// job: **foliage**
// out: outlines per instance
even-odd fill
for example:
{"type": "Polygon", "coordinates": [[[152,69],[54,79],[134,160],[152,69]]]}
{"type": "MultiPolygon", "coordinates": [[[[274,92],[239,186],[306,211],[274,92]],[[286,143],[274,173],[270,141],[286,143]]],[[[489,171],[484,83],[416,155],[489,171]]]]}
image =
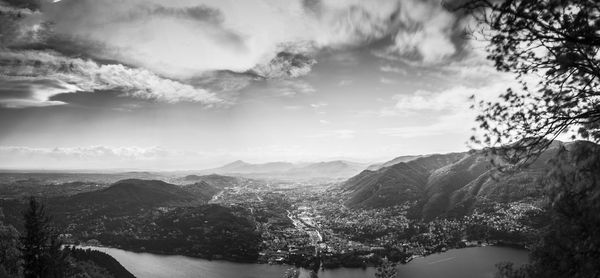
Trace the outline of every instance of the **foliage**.
{"type": "MultiPolygon", "coordinates": [[[[21,252],[19,248],[19,233],[13,226],[9,225],[5,225],[0,221],[0,269],[2,269],[0,272],[4,271],[6,278],[10,276],[14,277],[18,276],[21,272],[21,252]]],[[[0,274],[0,278],[4,276],[0,274]]]]}
{"type": "Polygon", "coordinates": [[[73,247],[72,248],[66,247],[66,251],[72,259],[76,261],[77,268],[79,268],[78,273],[87,273],[94,277],[102,277],[102,275],[109,277],[130,278],[134,278],[135,276],[125,269],[116,259],[105,253],[96,250],[86,249],[80,249],[73,247]]]}
{"type": "MultiPolygon", "coordinates": [[[[538,1],[518,0],[469,0],[458,8],[473,16],[484,29],[483,34],[489,39],[488,58],[493,61],[498,70],[515,73],[522,88],[511,88],[496,102],[478,102],[482,112],[477,119],[479,128],[484,134],[482,138],[471,137],[473,142],[490,146],[493,154],[501,154],[509,163],[498,168],[529,166],[561,133],[570,133],[573,139],[581,138],[595,142],[600,142],[600,106],[598,89],[600,85],[600,2],[593,0],[542,0],[538,1]]],[[[530,255],[530,264],[516,269],[512,264],[499,264],[497,277],[600,277],[600,240],[597,236],[600,232],[600,184],[600,150],[597,144],[579,141],[560,148],[553,167],[545,182],[549,204],[550,221],[540,234],[540,239],[530,255]]]]}
{"type": "Polygon", "coordinates": [[[484,133],[482,137],[472,137],[472,142],[497,147],[490,150],[499,152],[508,159],[509,165],[526,165],[536,158],[560,133],[569,132],[572,136],[595,141],[600,141],[600,105],[598,101],[600,81],[600,63],[598,54],[600,49],[600,2],[593,0],[542,0],[538,1],[520,0],[469,0],[458,8],[473,16],[483,27],[482,35],[489,40],[488,59],[492,60],[499,71],[514,72],[522,88],[509,88],[497,102],[478,102],[482,113],[476,118],[480,129],[484,133]]]}
{"type": "Polygon", "coordinates": [[[377,267],[375,275],[376,278],[396,278],[397,276],[397,267],[396,269],[397,264],[391,261],[386,258],[384,258],[381,264],[377,267]]]}
{"type": "Polygon", "coordinates": [[[532,253],[531,259],[535,272],[535,277],[600,277],[600,221],[600,171],[600,151],[598,145],[584,144],[570,150],[563,149],[555,160],[556,166],[548,179],[552,217],[550,225],[544,232],[541,240],[532,253]]]}
{"type": "Polygon", "coordinates": [[[44,206],[32,196],[29,201],[29,207],[23,214],[25,221],[25,235],[21,237],[23,263],[23,273],[25,278],[34,277],[65,277],[67,269],[66,255],[61,249],[61,244],[58,235],[54,229],[50,224],[50,218],[47,214],[44,206]]]}

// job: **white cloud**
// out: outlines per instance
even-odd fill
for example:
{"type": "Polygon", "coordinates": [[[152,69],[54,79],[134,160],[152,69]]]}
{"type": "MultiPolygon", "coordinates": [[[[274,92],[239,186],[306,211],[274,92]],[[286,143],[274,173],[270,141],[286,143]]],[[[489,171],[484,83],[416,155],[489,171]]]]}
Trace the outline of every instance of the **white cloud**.
{"type": "Polygon", "coordinates": [[[275,95],[285,97],[293,97],[299,95],[307,95],[316,92],[316,89],[312,85],[305,81],[300,79],[284,79],[282,80],[273,80],[269,81],[272,86],[271,89],[275,95]]]}
{"type": "Polygon", "coordinates": [[[493,100],[497,98],[499,94],[504,93],[508,87],[516,83],[498,81],[483,87],[467,87],[460,85],[444,90],[438,92],[419,90],[412,94],[402,95],[397,95],[393,98],[397,101],[394,107],[386,107],[380,111],[379,116],[407,116],[412,117],[419,114],[421,118],[425,114],[432,118],[427,120],[421,119],[422,123],[417,125],[407,124],[398,126],[376,129],[377,134],[396,137],[409,138],[441,135],[448,134],[463,134],[468,138],[471,129],[475,124],[475,118],[478,111],[469,108],[474,102],[470,100],[470,96],[475,95],[477,100],[493,100]]]}
{"type": "Polygon", "coordinates": [[[407,73],[407,71],[405,69],[388,65],[383,65],[385,66],[381,66],[380,69],[382,72],[395,73],[406,75],[407,73]]]}
{"type": "Polygon", "coordinates": [[[382,77],[380,77],[380,83],[381,83],[389,85],[397,83],[397,81],[393,79],[382,77]]]}
{"type": "Polygon", "coordinates": [[[5,104],[16,106],[36,106],[61,103],[50,101],[50,97],[57,94],[69,92],[117,89],[125,96],[171,103],[184,101],[189,102],[198,102],[206,104],[214,104],[224,102],[214,94],[202,88],[198,88],[169,79],[163,78],[147,70],[131,68],[117,64],[102,65],[90,60],[66,57],[55,53],[36,51],[0,51],[0,57],[5,63],[0,69],[0,79],[30,83],[35,80],[50,79],[58,83],[58,87],[51,88],[38,85],[31,85],[32,94],[16,100],[4,99],[5,104]]]}
{"type": "MultiPolygon", "coordinates": [[[[236,1],[230,0],[169,1],[152,0],[64,0],[57,3],[46,3],[42,9],[45,18],[54,23],[53,31],[62,37],[86,42],[101,50],[93,54],[144,67],[167,76],[184,78],[215,70],[230,70],[238,72],[268,67],[267,75],[277,75],[286,71],[288,62],[275,63],[276,73],[270,70],[274,58],[283,51],[306,54],[318,48],[338,48],[367,45],[374,41],[388,37],[393,39],[393,43],[387,51],[390,55],[407,55],[429,63],[435,63],[457,53],[451,38],[457,18],[441,6],[441,1],[402,0],[349,1],[329,0],[315,1],[312,6],[301,0],[285,1],[255,0],[236,1]]],[[[287,71],[292,76],[305,75],[310,69],[311,63],[287,71]]]]}
{"type": "Polygon", "coordinates": [[[479,99],[492,99],[505,92],[510,84],[502,82],[498,82],[490,85],[477,88],[471,87],[467,87],[460,85],[438,92],[422,90],[418,90],[412,94],[403,94],[395,95],[394,98],[397,101],[394,108],[399,111],[420,111],[427,110],[440,111],[444,110],[461,111],[468,109],[471,104],[468,98],[474,95],[479,99]]]}
{"type": "Polygon", "coordinates": [[[101,168],[136,167],[140,166],[145,167],[157,162],[167,160],[174,157],[183,157],[187,153],[170,151],[157,147],[151,147],[147,148],[139,147],[115,147],[103,146],[73,147],[41,148],[18,146],[0,146],[0,167],[6,167],[17,168],[22,167],[31,168],[50,169],[56,167],[64,169],[82,167],[79,165],[87,165],[84,167],[101,168]]]}
{"type": "Polygon", "coordinates": [[[317,109],[322,108],[328,106],[328,103],[322,102],[317,102],[319,103],[314,103],[310,104],[311,107],[317,109]]]}

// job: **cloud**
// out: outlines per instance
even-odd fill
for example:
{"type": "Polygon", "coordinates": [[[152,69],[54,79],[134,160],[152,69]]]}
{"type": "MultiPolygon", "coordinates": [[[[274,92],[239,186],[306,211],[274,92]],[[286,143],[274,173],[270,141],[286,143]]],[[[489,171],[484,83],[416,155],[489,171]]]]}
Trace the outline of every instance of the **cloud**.
{"type": "MultiPolygon", "coordinates": [[[[359,48],[371,49],[389,58],[409,60],[416,63],[432,64],[445,63],[464,48],[464,42],[455,38],[462,32],[461,18],[443,8],[440,0],[376,0],[372,1],[350,0],[346,1],[332,0],[291,1],[249,0],[243,2],[228,0],[181,0],[173,1],[151,0],[63,0],[57,2],[41,1],[41,7],[25,5],[0,5],[0,43],[10,45],[12,50],[0,49],[2,56],[24,55],[15,59],[34,62],[39,60],[50,65],[35,66],[20,64],[1,65],[4,74],[14,80],[19,78],[54,79],[60,92],[122,88],[125,96],[169,102],[190,101],[210,104],[235,99],[235,92],[262,80],[278,80],[272,83],[282,96],[314,93],[315,89],[304,80],[292,80],[308,75],[316,63],[320,53],[359,48]],[[74,72],[65,71],[58,65],[74,65],[80,68],[74,72]],[[33,69],[31,74],[13,72],[17,69],[33,69]],[[33,49],[55,49],[51,52],[13,49],[33,49]],[[54,74],[44,68],[60,70],[54,74]]],[[[61,104],[48,100],[54,93],[35,93],[36,97],[8,100],[14,106],[52,105],[61,104]]],[[[403,73],[399,67],[381,66],[383,72],[403,73]]],[[[386,77],[379,80],[385,84],[393,84],[393,80],[386,77]]],[[[341,81],[340,86],[348,85],[350,81],[341,81]]]]}
{"type": "Polygon", "coordinates": [[[317,109],[328,106],[328,103],[322,102],[317,102],[319,103],[314,103],[310,104],[311,107],[317,109]]]}
{"type": "Polygon", "coordinates": [[[385,66],[381,66],[380,69],[382,72],[395,73],[406,75],[407,73],[407,71],[405,69],[388,65],[383,65],[385,66]]]}
{"type": "Polygon", "coordinates": [[[399,111],[421,111],[425,110],[430,111],[462,111],[468,109],[471,104],[468,98],[474,95],[479,99],[492,99],[496,97],[501,93],[505,92],[509,85],[503,82],[497,82],[490,85],[479,87],[466,87],[461,85],[437,92],[424,90],[418,90],[412,94],[403,94],[395,95],[394,98],[396,101],[394,108],[399,111]]]}
{"type": "Polygon", "coordinates": [[[376,129],[376,133],[383,135],[397,137],[408,138],[443,135],[446,134],[470,134],[472,126],[467,123],[471,123],[475,124],[475,118],[478,111],[469,108],[473,103],[468,99],[474,94],[477,100],[494,100],[510,86],[515,84],[515,81],[508,83],[498,79],[497,81],[486,86],[478,87],[467,87],[460,85],[436,92],[420,90],[412,94],[404,95],[397,95],[393,98],[397,101],[394,107],[387,107],[381,110],[379,116],[404,116],[412,119],[416,115],[424,115],[425,112],[431,118],[424,120],[426,122],[418,125],[412,125],[408,124],[385,128],[376,129]]]}
{"type": "Polygon", "coordinates": [[[46,21],[53,22],[52,31],[53,36],[74,42],[85,42],[94,46],[93,57],[112,59],[147,68],[163,75],[180,78],[188,78],[208,71],[225,70],[240,72],[254,70],[265,76],[279,77],[284,76],[294,77],[306,74],[314,63],[313,59],[306,55],[318,49],[335,49],[368,46],[376,42],[388,42],[382,51],[390,55],[400,56],[429,63],[435,63],[448,58],[457,53],[463,45],[454,39],[460,30],[459,18],[443,8],[440,0],[387,0],[365,1],[355,0],[341,1],[335,0],[289,1],[247,0],[242,3],[233,0],[173,1],[147,0],[64,0],[57,3],[44,2],[41,10],[46,21]]]}
{"type": "MultiPolygon", "coordinates": [[[[47,103],[53,95],[69,92],[105,90],[112,89],[118,89],[122,91],[121,95],[130,97],[171,103],[178,102],[199,102],[209,105],[223,102],[214,93],[169,79],[163,78],[147,70],[131,68],[118,64],[99,64],[93,61],[76,58],[70,58],[56,53],[37,51],[0,51],[0,82],[16,84],[20,82],[31,85],[29,89],[31,93],[22,95],[20,102],[23,104],[36,102],[40,104],[47,103]],[[50,86],[33,82],[41,80],[52,80],[54,84],[50,86]]],[[[4,99],[5,102],[16,102],[4,99]]]]}
{"type": "Polygon", "coordinates": [[[0,146],[0,167],[7,168],[66,169],[80,169],[84,164],[87,169],[100,168],[131,168],[154,169],[179,169],[191,167],[197,163],[205,163],[201,160],[206,158],[207,154],[202,152],[185,151],[169,149],[165,149],[161,147],[141,147],[137,146],[123,147],[101,146],[69,147],[57,147],[53,148],[43,147],[8,146],[0,146]]]}
{"type": "Polygon", "coordinates": [[[305,81],[301,79],[284,79],[282,80],[272,80],[268,81],[270,87],[270,91],[276,96],[289,97],[293,97],[299,95],[307,95],[316,92],[316,89],[312,85],[305,81]]]}
{"type": "Polygon", "coordinates": [[[295,78],[307,75],[311,71],[312,67],[316,62],[316,60],[302,54],[296,54],[285,52],[281,52],[268,63],[259,65],[252,69],[250,72],[258,75],[264,78],[270,79],[275,78],[295,78]]]}
{"type": "Polygon", "coordinates": [[[398,83],[397,82],[396,80],[388,78],[383,77],[379,77],[381,78],[379,79],[380,83],[389,85],[394,84],[398,83]]]}
{"type": "Polygon", "coordinates": [[[67,93],[79,89],[72,85],[63,82],[52,80],[28,80],[24,82],[20,80],[3,80],[0,77],[0,106],[11,108],[38,107],[61,105],[65,104],[65,102],[55,100],[51,100],[52,97],[63,93],[67,93]]]}

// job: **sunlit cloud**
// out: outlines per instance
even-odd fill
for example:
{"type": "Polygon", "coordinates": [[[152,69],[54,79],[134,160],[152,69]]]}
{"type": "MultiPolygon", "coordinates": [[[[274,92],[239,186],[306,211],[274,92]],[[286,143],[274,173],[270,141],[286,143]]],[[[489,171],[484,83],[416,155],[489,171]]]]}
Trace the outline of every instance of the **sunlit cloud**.
{"type": "Polygon", "coordinates": [[[215,70],[230,70],[238,72],[253,70],[267,76],[287,75],[294,77],[306,74],[314,62],[309,56],[317,49],[367,45],[374,41],[389,38],[393,43],[381,51],[385,53],[434,64],[455,55],[460,47],[451,38],[459,31],[455,23],[461,19],[442,7],[441,1],[397,1],[393,0],[365,1],[345,1],[323,0],[312,3],[296,0],[283,3],[261,0],[249,0],[242,3],[229,1],[181,1],[135,0],[127,1],[105,0],[65,0],[43,5],[42,10],[45,19],[54,23],[53,32],[62,37],[78,41],[85,41],[101,49],[96,56],[124,61],[172,77],[187,77],[215,70]]]}
{"type": "MultiPolygon", "coordinates": [[[[59,85],[52,87],[44,87],[40,85],[31,85],[31,95],[23,96],[19,103],[14,102],[13,107],[29,103],[35,106],[43,104],[59,104],[49,102],[52,96],[62,93],[85,91],[90,92],[98,90],[117,89],[122,91],[122,95],[136,98],[160,101],[171,103],[185,101],[212,104],[223,102],[216,95],[206,90],[161,77],[147,70],[131,68],[118,64],[102,65],[90,60],[66,57],[56,53],[37,51],[0,51],[0,58],[2,62],[0,69],[0,82],[6,81],[29,83],[36,80],[52,80],[59,85]]],[[[3,102],[10,102],[5,98],[3,102]]]]}

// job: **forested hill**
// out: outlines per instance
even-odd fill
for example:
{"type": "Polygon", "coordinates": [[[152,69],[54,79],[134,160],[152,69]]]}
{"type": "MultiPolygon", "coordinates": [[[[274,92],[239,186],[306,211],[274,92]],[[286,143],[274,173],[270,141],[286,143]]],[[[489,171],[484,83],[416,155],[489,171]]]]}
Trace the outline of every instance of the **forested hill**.
{"type": "Polygon", "coordinates": [[[348,207],[359,208],[369,208],[393,206],[408,201],[418,202],[418,214],[425,219],[431,219],[438,216],[462,216],[479,206],[491,202],[510,202],[522,200],[527,198],[536,199],[541,197],[539,181],[549,167],[548,161],[554,157],[559,147],[565,146],[570,151],[588,142],[574,142],[572,143],[557,143],[547,150],[529,167],[510,174],[496,175],[489,161],[489,157],[482,151],[476,151],[426,156],[415,159],[408,162],[402,162],[374,171],[366,170],[351,178],[341,185],[342,189],[350,194],[345,203],[348,207]]]}

